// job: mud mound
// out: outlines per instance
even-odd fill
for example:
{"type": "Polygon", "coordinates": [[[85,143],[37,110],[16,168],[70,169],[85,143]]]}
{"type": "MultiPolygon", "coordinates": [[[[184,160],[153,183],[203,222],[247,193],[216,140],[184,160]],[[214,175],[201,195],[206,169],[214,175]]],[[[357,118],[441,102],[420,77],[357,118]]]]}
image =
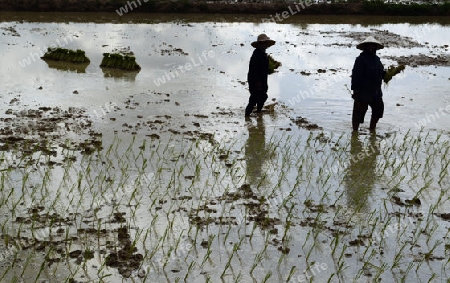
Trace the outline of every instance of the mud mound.
{"type": "MultiPolygon", "coordinates": [[[[56,107],[41,107],[37,109],[14,110],[8,109],[5,113],[7,116],[0,118],[0,151],[7,152],[17,150],[30,157],[34,152],[41,152],[47,155],[56,157],[58,147],[74,150],[78,150],[84,153],[91,153],[101,147],[101,142],[97,139],[102,135],[91,130],[92,122],[82,109],[70,107],[66,110],[56,107]]],[[[8,166],[14,166],[14,160],[3,160],[8,162],[8,166]]],[[[10,105],[18,103],[18,98],[11,100],[10,105]]]]}
{"type": "Polygon", "coordinates": [[[386,48],[388,47],[390,48],[394,47],[399,48],[408,48],[423,47],[426,45],[421,44],[409,37],[402,36],[385,30],[370,29],[372,30],[369,32],[336,32],[345,37],[351,38],[358,42],[360,42],[367,38],[368,36],[372,36],[378,39],[383,43],[386,48]]]}
{"type": "Polygon", "coordinates": [[[3,30],[2,34],[4,35],[8,35],[13,36],[20,37],[20,34],[16,31],[15,26],[11,26],[9,27],[4,27],[0,28],[0,30],[3,30]]]}
{"type": "Polygon", "coordinates": [[[405,65],[414,67],[421,66],[450,66],[450,56],[445,55],[433,57],[422,54],[418,54],[420,55],[400,56],[391,56],[386,58],[396,61],[401,65],[405,65]]]}
{"type": "Polygon", "coordinates": [[[322,130],[322,127],[321,127],[314,123],[309,122],[306,118],[302,117],[298,116],[300,117],[292,118],[291,117],[291,121],[296,124],[299,128],[303,128],[309,130],[322,130]]]}
{"type": "MultiPolygon", "coordinates": [[[[41,206],[33,206],[23,210],[25,211],[13,221],[29,228],[30,233],[15,236],[7,234],[0,235],[0,237],[4,242],[8,251],[7,255],[12,255],[16,252],[21,250],[23,251],[27,250],[45,252],[54,249],[54,253],[45,257],[48,267],[54,263],[69,260],[75,261],[78,265],[88,261],[94,258],[94,254],[102,255],[107,254],[104,258],[106,265],[118,269],[119,274],[127,278],[141,266],[143,258],[142,254],[136,253],[137,249],[133,244],[129,229],[123,226],[115,229],[113,227],[101,229],[93,227],[89,228],[79,228],[74,231],[71,227],[77,220],[82,218],[84,223],[88,225],[87,215],[89,211],[82,213],[68,213],[65,215],[47,211],[45,207],[41,206]],[[86,238],[91,238],[95,243],[100,242],[105,244],[98,246],[87,246],[82,244],[86,238]],[[112,235],[117,234],[117,239],[112,235]]],[[[125,212],[119,212],[106,217],[104,223],[125,223],[125,212]],[[118,214],[122,219],[118,221],[118,214]]]]}
{"type": "Polygon", "coordinates": [[[117,230],[119,245],[121,249],[117,251],[116,247],[106,258],[105,263],[108,266],[113,267],[118,269],[118,271],[123,277],[128,278],[130,277],[133,271],[137,270],[140,266],[143,260],[143,255],[139,253],[136,253],[137,249],[136,247],[132,245],[131,238],[129,230],[125,227],[122,227],[117,230]]]}

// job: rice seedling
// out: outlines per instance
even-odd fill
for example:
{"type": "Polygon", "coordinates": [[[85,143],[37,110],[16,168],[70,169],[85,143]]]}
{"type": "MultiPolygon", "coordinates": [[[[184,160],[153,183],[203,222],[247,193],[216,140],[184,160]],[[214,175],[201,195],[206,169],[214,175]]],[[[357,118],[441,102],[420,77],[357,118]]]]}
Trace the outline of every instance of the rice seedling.
{"type": "MultiPolygon", "coordinates": [[[[440,151],[445,152],[446,145],[443,137],[427,136],[440,150],[432,150],[424,137],[411,134],[392,136],[376,158],[374,185],[367,183],[368,199],[362,206],[356,206],[350,201],[351,189],[344,180],[342,172],[347,172],[350,153],[350,137],[343,135],[330,135],[331,142],[323,142],[324,135],[310,133],[301,138],[272,135],[268,144],[270,160],[264,163],[264,171],[253,184],[246,178],[245,161],[240,160],[246,150],[240,141],[203,147],[201,140],[179,143],[174,136],[165,144],[158,140],[143,142],[131,139],[128,143],[116,137],[96,155],[79,155],[67,150],[67,156],[76,156],[62,168],[60,177],[53,173],[55,169],[42,167],[39,171],[10,169],[1,173],[1,185],[11,189],[0,192],[0,211],[13,210],[15,217],[24,217],[23,206],[43,201],[48,210],[65,213],[65,217],[51,218],[40,212],[28,223],[24,221],[15,223],[14,219],[2,219],[0,227],[2,234],[27,237],[28,231],[37,235],[42,223],[37,222],[40,218],[51,231],[64,227],[62,237],[64,253],[68,254],[81,243],[84,250],[97,251],[101,264],[98,271],[92,272],[89,259],[83,259],[81,266],[71,262],[70,273],[75,278],[81,274],[97,274],[99,282],[120,279],[121,275],[115,269],[104,265],[105,259],[110,252],[108,245],[114,246],[115,229],[123,224],[129,232],[130,247],[144,255],[140,267],[149,266],[141,280],[149,282],[161,275],[173,282],[177,280],[195,281],[200,270],[218,270],[205,275],[205,281],[212,281],[221,276],[224,280],[269,282],[278,276],[289,281],[294,279],[297,268],[288,264],[299,257],[310,263],[322,254],[330,268],[326,274],[315,274],[318,281],[365,279],[369,271],[373,278],[385,280],[393,273],[407,281],[415,276],[425,277],[424,266],[420,262],[406,263],[403,259],[415,245],[427,245],[426,255],[420,259],[422,263],[434,256],[445,243],[437,240],[447,234],[437,216],[449,198],[447,191],[441,189],[448,183],[448,160],[435,155],[440,151]],[[236,192],[248,181],[255,199],[226,199],[222,197],[236,192]],[[416,215],[419,209],[426,212],[425,219],[416,218],[414,223],[402,222],[406,214],[416,215]],[[250,202],[255,202],[259,210],[265,208],[260,222],[254,220],[250,202]],[[126,212],[125,223],[111,223],[115,213],[126,212]],[[402,205],[406,200],[421,199],[422,203],[420,207],[402,205]],[[348,244],[359,235],[372,238],[360,238],[365,245],[353,246],[348,244]],[[263,224],[275,220],[277,224],[271,234],[263,224]],[[77,232],[87,227],[94,230],[93,234],[77,232]],[[205,220],[197,225],[192,222],[193,217],[205,220]],[[397,195],[400,201],[394,204],[391,199],[397,195]],[[289,253],[280,252],[277,248],[290,249],[289,253]],[[268,269],[264,272],[258,272],[261,266],[268,269]],[[393,258],[391,262],[382,262],[386,258],[393,258]],[[226,154],[226,160],[217,157],[226,154]],[[205,211],[195,210],[205,206],[205,211]],[[410,273],[413,268],[418,274],[410,273]],[[188,242],[192,249],[186,248],[188,242]]],[[[18,260],[0,271],[1,280],[11,280],[14,276],[13,270],[18,268],[18,260]]],[[[44,265],[40,278],[52,276],[56,269],[44,265]]],[[[433,273],[439,278],[442,265],[429,261],[433,273]]],[[[18,276],[31,266],[34,257],[30,257],[18,276]]],[[[372,172],[362,170],[360,180],[368,179],[372,172]]],[[[57,253],[46,248],[45,253],[50,260],[57,253]]],[[[368,139],[361,138],[365,146],[370,144],[368,139]]],[[[56,234],[48,236],[56,241],[56,234]]]]}

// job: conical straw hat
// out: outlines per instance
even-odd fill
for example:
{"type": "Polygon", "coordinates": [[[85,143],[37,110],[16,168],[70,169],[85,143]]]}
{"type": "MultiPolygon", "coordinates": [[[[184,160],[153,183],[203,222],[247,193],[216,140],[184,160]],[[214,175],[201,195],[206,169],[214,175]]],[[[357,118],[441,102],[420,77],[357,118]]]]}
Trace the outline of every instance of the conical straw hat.
{"type": "Polygon", "coordinates": [[[257,41],[252,42],[251,45],[256,48],[256,47],[261,46],[265,46],[269,47],[275,44],[275,41],[271,39],[265,34],[261,34],[257,36],[257,41]]]}
{"type": "Polygon", "coordinates": [[[373,44],[377,45],[377,50],[379,49],[383,49],[384,47],[382,43],[377,40],[372,36],[370,36],[356,46],[358,48],[356,49],[364,50],[364,45],[367,44],[373,44]]]}

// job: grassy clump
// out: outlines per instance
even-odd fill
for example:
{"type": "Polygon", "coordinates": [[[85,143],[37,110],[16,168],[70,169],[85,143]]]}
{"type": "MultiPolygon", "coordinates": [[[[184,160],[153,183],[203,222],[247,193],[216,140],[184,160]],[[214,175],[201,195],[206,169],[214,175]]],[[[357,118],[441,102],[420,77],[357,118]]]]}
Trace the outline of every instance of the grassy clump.
{"type": "Polygon", "coordinates": [[[393,77],[401,72],[405,69],[405,65],[393,66],[389,66],[384,76],[383,81],[387,84],[393,77]]]}
{"type": "Polygon", "coordinates": [[[277,61],[270,55],[268,55],[269,65],[269,74],[271,74],[275,72],[275,68],[276,69],[282,65],[281,63],[277,61]]]}
{"type": "Polygon", "coordinates": [[[137,64],[136,59],[134,56],[123,55],[116,53],[103,53],[103,58],[100,67],[113,68],[117,69],[130,70],[139,70],[142,68],[137,64]]]}
{"type": "Polygon", "coordinates": [[[44,60],[62,61],[72,63],[89,63],[90,61],[86,56],[84,51],[80,50],[75,50],[77,51],[61,48],[54,49],[48,48],[48,51],[41,58],[44,60]]]}

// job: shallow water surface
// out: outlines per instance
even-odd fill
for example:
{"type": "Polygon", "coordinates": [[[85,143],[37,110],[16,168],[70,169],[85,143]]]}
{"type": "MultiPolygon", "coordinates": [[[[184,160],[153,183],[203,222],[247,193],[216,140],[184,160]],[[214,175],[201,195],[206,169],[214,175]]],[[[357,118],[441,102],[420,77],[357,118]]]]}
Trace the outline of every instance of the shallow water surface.
{"type": "MultiPolygon", "coordinates": [[[[351,107],[351,99],[348,90],[352,65],[359,52],[354,45],[370,33],[385,43],[386,47],[378,53],[386,67],[398,63],[388,58],[424,54],[430,56],[448,56],[448,26],[437,23],[381,23],[371,24],[367,18],[361,18],[362,25],[354,22],[347,24],[341,19],[331,18],[332,23],[322,23],[323,18],[290,17],[288,23],[274,24],[257,23],[262,20],[255,17],[254,22],[240,22],[231,17],[220,17],[215,21],[197,22],[184,15],[181,20],[162,17],[161,22],[153,15],[149,15],[148,24],[138,17],[135,24],[132,17],[127,23],[91,22],[2,22],[2,29],[4,34],[1,49],[3,66],[2,87],[13,95],[21,95],[26,102],[61,104],[61,100],[70,105],[95,108],[107,102],[122,101],[128,95],[141,93],[166,92],[182,97],[188,92],[189,97],[181,109],[196,107],[199,98],[207,112],[217,105],[231,107],[238,112],[249,96],[245,84],[249,58],[252,51],[250,44],[258,34],[265,32],[278,43],[267,51],[283,64],[276,74],[270,76],[269,87],[269,97],[278,99],[328,129],[346,130],[351,107]],[[78,73],[51,67],[37,57],[53,44],[69,48],[85,50],[91,62],[86,69],[78,73]],[[99,68],[103,53],[122,47],[131,49],[142,69],[139,73],[117,74],[99,68]],[[20,37],[5,30],[12,26],[20,37]]],[[[417,66],[413,62],[384,89],[386,105],[386,117],[381,122],[385,130],[397,130],[401,128],[416,128],[421,119],[433,114],[438,108],[449,104],[448,92],[449,66],[435,66],[431,60],[428,64],[417,66]]],[[[449,130],[445,119],[437,119],[432,123],[426,123],[425,128],[449,130]]]]}

